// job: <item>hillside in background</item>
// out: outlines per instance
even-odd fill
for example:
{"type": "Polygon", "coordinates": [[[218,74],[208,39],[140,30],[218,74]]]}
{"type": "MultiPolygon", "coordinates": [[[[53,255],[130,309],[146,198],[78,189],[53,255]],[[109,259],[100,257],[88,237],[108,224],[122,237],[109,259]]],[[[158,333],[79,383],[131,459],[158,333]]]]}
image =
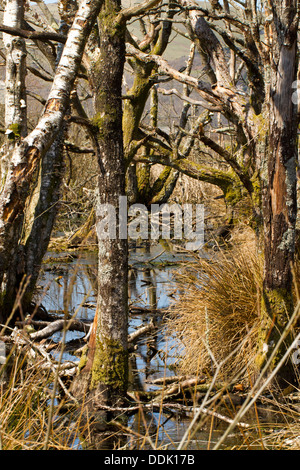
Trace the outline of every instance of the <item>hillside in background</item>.
{"type": "MultiPolygon", "coordinates": [[[[178,70],[182,67],[186,65],[186,61],[189,53],[190,43],[188,39],[177,33],[174,33],[164,55],[165,58],[169,61],[172,66],[178,70]]],[[[161,108],[161,117],[163,120],[165,125],[168,125],[168,119],[173,117],[180,112],[182,105],[182,101],[175,97],[172,97],[172,106],[168,108],[165,118],[163,116],[165,109],[165,104],[170,102],[170,98],[162,95],[160,97],[160,102],[164,104],[161,108]]],[[[128,27],[131,33],[138,38],[142,37],[138,20],[133,20],[129,23],[128,27]]],[[[54,17],[58,20],[59,16],[58,17],[57,3],[49,3],[47,5],[54,17]]],[[[200,61],[198,56],[196,55],[194,63],[194,73],[196,76],[200,68],[200,61]]],[[[122,1],[124,8],[140,3],[133,0],[124,0],[122,1]]],[[[133,81],[128,67],[127,69],[126,78],[128,86],[133,81]]],[[[171,88],[175,86],[174,81],[171,81],[163,84],[163,88],[171,88]]],[[[176,28],[184,30],[181,24],[176,23],[176,28]]],[[[42,95],[44,96],[44,91],[48,90],[47,84],[45,84],[45,90],[40,90],[42,95]]],[[[178,83],[179,89],[182,87],[178,83]]],[[[38,6],[35,7],[39,11],[38,6]]]]}

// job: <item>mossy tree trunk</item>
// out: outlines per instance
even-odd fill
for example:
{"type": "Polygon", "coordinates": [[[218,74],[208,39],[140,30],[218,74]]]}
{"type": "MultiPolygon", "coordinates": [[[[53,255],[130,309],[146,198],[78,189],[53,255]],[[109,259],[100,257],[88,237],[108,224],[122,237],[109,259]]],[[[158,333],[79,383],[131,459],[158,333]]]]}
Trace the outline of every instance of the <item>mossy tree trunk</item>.
{"type": "MultiPolygon", "coordinates": [[[[124,101],[123,123],[125,156],[127,171],[127,191],[129,202],[134,203],[138,202],[149,206],[153,203],[164,203],[172,193],[178,178],[178,173],[172,169],[165,169],[152,186],[150,183],[150,174],[151,164],[137,164],[132,161],[137,151],[141,148],[142,152],[151,152],[150,148],[146,146],[140,147],[140,142],[145,138],[145,134],[141,131],[140,127],[143,115],[148,100],[150,97],[150,124],[153,129],[156,129],[158,124],[158,99],[156,85],[158,80],[157,67],[154,63],[145,64],[132,58],[128,61],[134,73],[134,80],[130,89],[127,94],[129,98],[124,101]]],[[[167,48],[172,30],[172,19],[175,13],[173,2],[167,1],[167,12],[165,18],[161,22],[161,26],[156,32],[152,25],[147,33],[145,31],[145,37],[140,43],[140,48],[150,54],[162,55],[167,48]],[[152,41],[148,41],[151,36],[152,41]]]]}
{"type": "Polygon", "coordinates": [[[83,383],[87,386],[87,391],[98,400],[106,404],[113,404],[124,396],[127,390],[128,368],[127,338],[128,332],[128,284],[127,280],[128,258],[127,236],[121,239],[117,230],[115,234],[104,238],[101,222],[106,213],[102,211],[103,205],[108,204],[116,211],[117,223],[119,219],[119,196],[125,196],[125,164],[123,148],[122,115],[122,104],[121,97],[123,70],[125,59],[125,23],[116,21],[120,6],[120,0],[107,0],[102,8],[98,19],[101,32],[100,36],[99,57],[91,62],[90,80],[95,100],[95,115],[93,120],[99,146],[99,165],[98,188],[95,206],[96,226],[98,238],[98,286],[97,311],[94,321],[87,352],[86,363],[75,381],[74,390],[80,389],[83,383]]]}
{"type": "MultiPolygon", "coordinates": [[[[263,10],[259,9],[257,2],[246,2],[238,14],[240,25],[235,23],[237,11],[219,3],[201,14],[189,7],[190,27],[208,60],[208,71],[211,87],[204,82],[197,82],[194,87],[204,99],[213,104],[217,103],[222,109],[222,113],[235,126],[237,150],[234,155],[228,155],[221,149],[215,149],[230,165],[247,191],[253,204],[253,225],[257,230],[264,258],[264,279],[262,287],[261,326],[259,333],[259,349],[258,365],[260,370],[271,355],[278,340],[283,333],[293,310],[292,283],[292,272],[291,265],[294,259],[295,243],[295,227],[297,211],[296,200],[297,108],[293,103],[293,83],[297,78],[298,61],[297,36],[299,17],[299,2],[295,0],[274,1],[265,5],[263,10]],[[228,13],[227,26],[234,24],[244,36],[245,49],[241,50],[236,40],[227,35],[225,28],[217,29],[226,44],[243,62],[249,85],[249,94],[243,95],[233,80],[227,61],[224,47],[215,34],[214,20],[228,13]]],[[[293,367],[289,360],[277,375],[278,382],[282,383],[293,379],[293,367]]],[[[293,339],[289,334],[272,361],[269,371],[273,371],[293,339]]],[[[159,58],[154,59],[164,70],[180,81],[188,79],[169,67],[159,58]]],[[[191,0],[177,0],[183,7],[192,5],[191,0]]],[[[209,140],[202,136],[201,140],[209,147],[213,148],[209,140]]]]}

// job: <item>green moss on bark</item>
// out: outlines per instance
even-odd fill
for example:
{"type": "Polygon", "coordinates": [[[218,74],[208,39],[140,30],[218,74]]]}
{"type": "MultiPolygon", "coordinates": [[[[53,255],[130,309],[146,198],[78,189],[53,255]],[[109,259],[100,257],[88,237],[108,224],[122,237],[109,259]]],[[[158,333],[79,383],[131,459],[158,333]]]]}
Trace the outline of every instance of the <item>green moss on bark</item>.
{"type": "MultiPolygon", "coordinates": [[[[282,335],[289,320],[289,316],[293,308],[293,303],[292,294],[287,290],[283,288],[281,289],[264,290],[261,302],[261,323],[258,334],[258,352],[256,362],[258,370],[262,369],[273,353],[274,349],[282,335]]],[[[269,373],[275,368],[283,356],[285,352],[294,339],[290,331],[272,359],[269,369],[269,373]]],[[[278,382],[292,381],[294,376],[293,367],[290,358],[281,369],[277,375],[278,382]]]]}
{"type": "MultiPolygon", "coordinates": [[[[102,108],[100,112],[96,113],[92,119],[92,124],[97,128],[98,138],[106,139],[113,130],[116,120],[117,116],[117,110],[113,108],[107,104],[106,109],[103,105],[104,103],[102,100],[101,105],[102,108]]],[[[98,99],[100,101],[98,96],[97,100],[98,99]]]]}
{"type": "Polygon", "coordinates": [[[242,193],[241,186],[232,184],[233,185],[229,185],[225,190],[225,199],[227,204],[231,206],[233,206],[239,202],[240,202],[243,196],[242,193]]]}
{"type": "Polygon", "coordinates": [[[16,139],[20,138],[21,134],[21,125],[17,123],[14,123],[9,126],[9,130],[13,131],[12,132],[12,133],[8,135],[8,138],[11,139],[16,139]]]}
{"type": "Polygon", "coordinates": [[[78,375],[82,369],[86,366],[88,358],[88,346],[86,345],[83,350],[81,356],[78,366],[78,375]]]}
{"type": "Polygon", "coordinates": [[[93,363],[90,388],[91,390],[95,388],[100,384],[102,384],[115,391],[118,392],[127,390],[128,376],[128,351],[124,349],[122,345],[118,342],[106,337],[103,341],[97,340],[95,354],[93,363]]]}
{"type": "Polygon", "coordinates": [[[251,181],[253,189],[253,192],[251,196],[254,207],[260,207],[261,203],[261,183],[257,172],[254,172],[256,173],[252,176],[251,181]]]}

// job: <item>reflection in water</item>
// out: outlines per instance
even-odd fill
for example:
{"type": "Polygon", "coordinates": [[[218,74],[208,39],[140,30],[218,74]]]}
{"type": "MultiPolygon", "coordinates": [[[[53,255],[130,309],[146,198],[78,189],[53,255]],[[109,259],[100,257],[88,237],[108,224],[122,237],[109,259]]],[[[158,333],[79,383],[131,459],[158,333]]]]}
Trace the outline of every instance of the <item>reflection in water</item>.
{"type": "MultiPolygon", "coordinates": [[[[169,306],[168,292],[172,290],[173,266],[161,267],[156,263],[177,260],[173,254],[163,252],[161,246],[148,248],[140,248],[130,252],[129,265],[129,304],[132,310],[129,320],[129,335],[143,324],[147,324],[152,320],[159,328],[153,333],[139,339],[134,353],[130,355],[130,389],[144,391],[152,388],[144,381],[149,378],[155,378],[165,375],[173,374],[170,369],[166,353],[167,342],[163,334],[160,310],[169,306]],[[146,264],[150,260],[154,260],[152,264],[146,264]]],[[[50,314],[63,315],[65,311],[70,315],[75,315],[79,320],[92,321],[95,313],[97,289],[97,254],[84,253],[67,263],[58,261],[62,254],[56,255],[51,253],[46,261],[43,274],[40,280],[40,296],[41,302],[50,314]],[[53,258],[57,257],[57,263],[53,258]]],[[[84,337],[84,333],[68,331],[66,337],[67,345],[84,337]]],[[[157,432],[157,417],[150,412],[147,420],[151,433],[157,432]]],[[[140,414],[135,414],[129,419],[129,424],[132,429],[139,429],[141,418],[140,414]]],[[[99,435],[94,444],[98,448],[104,438],[102,446],[110,445],[108,436],[99,435]]],[[[79,361],[66,347],[65,360],[79,361]]],[[[55,333],[52,338],[55,342],[61,341],[61,333],[55,333]]]]}
{"type": "MultiPolygon", "coordinates": [[[[177,266],[171,265],[186,257],[185,254],[172,253],[164,250],[159,245],[151,248],[139,248],[130,252],[129,287],[129,304],[131,308],[131,314],[129,318],[129,334],[143,324],[148,324],[151,320],[158,326],[157,330],[146,337],[141,337],[137,343],[134,353],[130,355],[130,390],[137,391],[150,391],[155,389],[146,380],[167,376],[174,375],[172,366],[176,359],[172,357],[171,351],[176,349],[176,342],[174,338],[168,338],[164,334],[161,310],[169,306],[170,296],[174,291],[173,278],[177,266]]],[[[97,258],[95,254],[85,253],[68,263],[46,263],[43,275],[40,280],[41,302],[49,312],[63,315],[65,311],[81,320],[92,321],[95,313],[97,286],[97,258]]],[[[160,447],[164,445],[174,449],[184,434],[191,420],[181,413],[161,412],[142,413],[141,411],[132,415],[125,424],[136,434],[132,435],[116,433],[112,439],[109,434],[98,433],[92,444],[93,448],[101,449],[126,448],[151,448],[149,441],[136,437],[148,435],[155,446],[160,447]]],[[[208,435],[206,429],[200,429],[190,444],[190,449],[206,448],[208,435]]],[[[66,339],[67,344],[81,339],[86,334],[77,332],[68,332],[66,339]]],[[[79,360],[70,352],[65,352],[65,360],[79,360]]],[[[61,336],[60,332],[52,336],[54,341],[60,341],[61,336]]],[[[211,437],[212,441],[221,430],[217,429],[211,437]]]]}

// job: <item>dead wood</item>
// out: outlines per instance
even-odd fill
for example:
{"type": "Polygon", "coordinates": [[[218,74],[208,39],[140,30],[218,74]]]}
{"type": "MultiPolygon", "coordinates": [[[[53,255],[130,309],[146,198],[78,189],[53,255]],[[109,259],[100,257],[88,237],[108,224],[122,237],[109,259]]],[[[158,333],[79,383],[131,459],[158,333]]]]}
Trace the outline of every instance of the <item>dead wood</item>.
{"type": "Polygon", "coordinates": [[[183,392],[185,390],[197,387],[197,385],[205,384],[206,380],[206,378],[202,376],[198,377],[196,377],[187,379],[173,384],[169,387],[160,391],[162,395],[167,397],[181,395],[183,392]]]}
{"type": "MultiPolygon", "coordinates": [[[[60,319],[46,325],[42,330],[34,332],[29,335],[32,340],[39,340],[50,337],[52,335],[56,332],[63,330],[65,327],[69,331],[74,331],[74,330],[83,332],[87,334],[89,330],[90,326],[81,321],[76,319],[70,320],[65,321],[64,319],[60,319]]],[[[40,324],[40,322],[33,322],[33,321],[29,324],[36,326],[40,324]]]]}
{"type": "Polygon", "coordinates": [[[137,330],[132,333],[128,335],[128,343],[130,344],[134,342],[141,336],[148,332],[153,331],[157,328],[156,327],[152,321],[147,325],[143,326],[140,326],[137,330]]]}
{"type": "MultiPolygon", "coordinates": [[[[194,415],[201,410],[201,414],[212,416],[228,423],[232,423],[233,419],[215,411],[205,407],[199,407],[189,406],[181,404],[175,403],[137,403],[139,404],[126,407],[114,407],[106,406],[101,404],[97,404],[97,408],[102,410],[124,412],[137,412],[142,409],[147,410],[156,411],[154,410],[175,411],[179,411],[194,415]]],[[[248,423],[240,422],[236,425],[240,427],[247,428],[251,426],[248,423]]]]}

